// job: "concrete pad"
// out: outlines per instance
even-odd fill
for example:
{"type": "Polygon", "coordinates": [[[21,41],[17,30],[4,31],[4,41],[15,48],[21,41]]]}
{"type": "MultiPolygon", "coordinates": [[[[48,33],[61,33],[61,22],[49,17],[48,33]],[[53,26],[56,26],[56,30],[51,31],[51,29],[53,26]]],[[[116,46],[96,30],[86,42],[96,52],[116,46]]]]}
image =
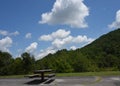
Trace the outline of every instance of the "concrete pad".
{"type": "Polygon", "coordinates": [[[120,78],[119,76],[105,77],[98,77],[94,76],[96,77],[56,77],[56,79],[52,82],[47,84],[43,84],[39,78],[37,79],[30,79],[26,78],[18,79],[0,79],[0,86],[120,86],[120,78]]]}

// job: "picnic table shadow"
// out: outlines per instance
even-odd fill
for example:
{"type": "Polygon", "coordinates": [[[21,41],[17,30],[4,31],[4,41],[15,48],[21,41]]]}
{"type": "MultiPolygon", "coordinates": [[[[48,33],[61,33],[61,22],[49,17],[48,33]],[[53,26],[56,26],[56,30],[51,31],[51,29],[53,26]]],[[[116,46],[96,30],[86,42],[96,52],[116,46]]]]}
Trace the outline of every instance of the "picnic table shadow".
{"type": "Polygon", "coordinates": [[[120,86],[120,81],[113,83],[117,86],[120,86]]]}
{"type": "Polygon", "coordinates": [[[38,84],[42,84],[43,82],[44,84],[49,84],[52,83],[54,80],[49,80],[48,82],[47,79],[46,79],[43,81],[41,79],[35,79],[30,81],[23,84],[27,84],[27,85],[38,85],[38,84]],[[46,81],[47,81],[47,82],[46,81]],[[45,82],[45,83],[44,82],[45,82]]]}

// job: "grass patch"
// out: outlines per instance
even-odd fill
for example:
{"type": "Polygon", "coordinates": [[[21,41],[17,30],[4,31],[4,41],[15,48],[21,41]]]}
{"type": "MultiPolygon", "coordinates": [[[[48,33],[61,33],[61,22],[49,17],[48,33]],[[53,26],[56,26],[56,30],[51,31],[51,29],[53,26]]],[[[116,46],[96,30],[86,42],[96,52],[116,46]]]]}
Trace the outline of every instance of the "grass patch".
{"type": "MultiPolygon", "coordinates": [[[[120,71],[106,71],[108,72],[104,71],[106,72],[90,72],[76,73],[56,73],[56,76],[59,77],[68,77],[81,76],[115,76],[120,75],[120,71]]],[[[0,78],[24,78],[25,75],[11,75],[9,76],[0,76],[0,78]]]]}
{"type": "Polygon", "coordinates": [[[24,75],[11,75],[9,76],[0,76],[0,78],[24,78],[24,75]]]}
{"type": "Polygon", "coordinates": [[[120,71],[106,71],[108,72],[104,71],[106,72],[90,72],[76,73],[57,73],[56,75],[60,77],[64,77],[65,76],[69,77],[72,76],[70,77],[75,76],[109,76],[116,75],[120,75],[120,71]]]}

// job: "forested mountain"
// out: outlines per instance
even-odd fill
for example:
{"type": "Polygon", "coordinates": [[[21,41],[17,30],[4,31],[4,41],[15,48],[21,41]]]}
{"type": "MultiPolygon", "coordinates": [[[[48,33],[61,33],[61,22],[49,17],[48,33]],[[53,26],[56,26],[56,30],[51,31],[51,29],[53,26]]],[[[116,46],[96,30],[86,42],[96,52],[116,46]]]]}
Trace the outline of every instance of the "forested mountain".
{"type": "Polygon", "coordinates": [[[0,51],[0,75],[9,75],[22,74],[26,74],[31,73],[36,69],[46,69],[50,68],[55,70],[57,72],[82,72],[99,71],[111,71],[120,70],[120,29],[117,29],[117,30],[110,32],[109,33],[102,36],[90,44],[82,48],[75,50],[69,50],[69,51],[65,49],[59,51],[54,54],[50,54],[45,57],[42,59],[35,61],[35,60],[34,56],[33,56],[28,53],[23,53],[20,57],[14,58],[13,59],[12,55],[7,52],[4,52],[0,51]]]}
{"type": "Polygon", "coordinates": [[[117,30],[110,32],[109,33],[102,36],[90,44],[80,49],[78,49],[74,51],[72,50],[68,51],[65,49],[59,51],[54,54],[50,54],[42,59],[36,62],[37,66],[38,69],[51,68],[56,70],[56,72],[80,72],[97,71],[105,71],[110,70],[108,71],[116,70],[120,70],[120,29],[117,29],[117,30]]]}

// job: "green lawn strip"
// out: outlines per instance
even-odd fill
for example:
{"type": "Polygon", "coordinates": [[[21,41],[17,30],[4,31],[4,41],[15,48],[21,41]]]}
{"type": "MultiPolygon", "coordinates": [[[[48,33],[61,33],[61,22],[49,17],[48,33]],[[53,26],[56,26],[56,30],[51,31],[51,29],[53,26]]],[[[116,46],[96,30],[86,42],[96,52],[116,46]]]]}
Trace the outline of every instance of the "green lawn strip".
{"type": "MultiPolygon", "coordinates": [[[[56,76],[59,77],[68,77],[81,76],[114,76],[115,74],[115,76],[119,75],[120,77],[120,71],[109,71],[105,72],[90,72],[76,73],[56,73],[56,76]]],[[[0,76],[0,78],[24,78],[25,75],[11,75],[9,76],[0,76]]]]}
{"type": "Polygon", "coordinates": [[[25,75],[11,75],[9,76],[0,76],[0,78],[24,78],[25,75]]]}
{"type": "Polygon", "coordinates": [[[120,71],[110,71],[106,72],[90,72],[76,73],[57,73],[56,75],[59,77],[64,77],[64,76],[68,77],[72,76],[70,77],[75,76],[109,76],[116,75],[120,75],[120,71]]]}

